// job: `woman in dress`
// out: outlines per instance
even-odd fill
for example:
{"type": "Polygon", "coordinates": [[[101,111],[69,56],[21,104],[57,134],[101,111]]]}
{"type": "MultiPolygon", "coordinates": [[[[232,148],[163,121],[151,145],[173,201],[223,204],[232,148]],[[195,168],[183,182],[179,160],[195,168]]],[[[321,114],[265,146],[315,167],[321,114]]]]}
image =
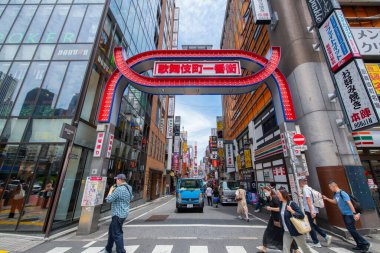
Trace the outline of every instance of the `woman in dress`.
{"type": "Polygon", "coordinates": [[[235,193],[235,199],[236,199],[238,203],[237,212],[239,216],[240,219],[242,219],[242,216],[240,215],[244,215],[247,222],[249,222],[248,211],[248,209],[246,199],[246,192],[243,185],[240,185],[240,187],[235,193]]]}

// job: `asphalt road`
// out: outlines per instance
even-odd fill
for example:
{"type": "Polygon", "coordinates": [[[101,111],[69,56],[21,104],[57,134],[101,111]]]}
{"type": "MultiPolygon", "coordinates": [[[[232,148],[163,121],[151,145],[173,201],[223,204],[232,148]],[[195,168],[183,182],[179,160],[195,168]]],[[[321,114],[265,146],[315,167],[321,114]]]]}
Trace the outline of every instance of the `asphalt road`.
{"type": "MultiPolygon", "coordinates": [[[[266,225],[265,221],[251,215],[251,221],[247,222],[238,218],[236,214],[236,206],[219,206],[219,208],[205,206],[204,213],[193,212],[175,213],[175,199],[172,197],[163,199],[143,208],[137,210],[131,213],[124,225],[124,235],[126,248],[128,253],[168,253],[172,252],[179,253],[207,253],[243,253],[257,252],[256,246],[261,245],[263,235],[266,225]]],[[[46,242],[28,251],[28,253],[95,253],[100,251],[106,243],[107,237],[108,223],[102,225],[97,233],[87,236],[76,236],[75,232],[55,240],[46,242]]],[[[344,253],[351,252],[351,245],[335,237],[329,248],[325,247],[313,250],[315,252],[333,252],[344,253]]],[[[272,250],[268,252],[279,252],[281,251],[272,250]]]]}

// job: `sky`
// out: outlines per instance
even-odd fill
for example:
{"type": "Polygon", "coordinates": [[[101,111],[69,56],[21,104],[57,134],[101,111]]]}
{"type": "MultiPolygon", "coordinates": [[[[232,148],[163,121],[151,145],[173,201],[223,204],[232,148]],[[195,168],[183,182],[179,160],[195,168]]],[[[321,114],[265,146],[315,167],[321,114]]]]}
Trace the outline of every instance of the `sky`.
{"type": "MultiPolygon", "coordinates": [[[[176,0],[176,6],[180,8],[178,42],[178,49],[182,49],[182,45],[195,44],[204,44],[213,45],[213,49],[219,49],[222,30],[226,6],[226,0],[176,0]]],[[[188,144],[192,146],[195,141],[198,143],[198,161],[202,158],[208,144],[208,140],[211,133],[211,128],[216,128],[216,116],[222,116],[222,109],[221,96],[195,95],[189,96],[176,96],[175,113],[176,116],[181,116],[181,128],[188,132],[188,144]]]]}

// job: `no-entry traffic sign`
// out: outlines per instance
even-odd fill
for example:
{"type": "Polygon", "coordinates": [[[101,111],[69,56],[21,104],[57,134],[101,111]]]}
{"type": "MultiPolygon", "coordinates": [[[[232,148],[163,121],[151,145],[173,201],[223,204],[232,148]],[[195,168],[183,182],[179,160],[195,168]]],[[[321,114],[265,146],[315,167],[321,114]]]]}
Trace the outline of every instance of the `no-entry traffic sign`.
{"type": "Polygon", "coordinates": [[[299,146],[304,145],[306,141],[305,137],[301,134],[295,134],[293,137],[294,144],[299,146]]]}

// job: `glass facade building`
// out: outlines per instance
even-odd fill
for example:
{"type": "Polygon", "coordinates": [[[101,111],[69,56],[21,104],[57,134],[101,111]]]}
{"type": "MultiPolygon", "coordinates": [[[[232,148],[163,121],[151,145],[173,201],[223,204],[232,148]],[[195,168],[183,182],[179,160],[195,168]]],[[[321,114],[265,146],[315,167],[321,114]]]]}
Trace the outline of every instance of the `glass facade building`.
{"type": "MultiPolygon", "coordinates": [[[[148,1],[96,0],[0,0],[0,231],[46,231],[48,227],[57,228],[78,220],[81,212],[81,199],[86,178],[89,174],[96,136],[96,119],[103,88],[115,67],[112,53],[115,46],[125,47],[128,56],[157,48],[158,44],[161,15],[161,2],[157,0],[148,1]],[[71,142],[60,137],[61,128],[64,123],[77,127],[75,139],[71,142]]],[[[130,176],[136,200],[141,199],[143,192],[147,145],[151,118],[152,97],[129,86],[124,93],[118,124],[115,131],[115,141],[108,170],[109,184],[113,184],[113,175],[122,172],[130,176]]],[[[102,211],[108,211],[111,206],[103,204],[102,211]]]]}

